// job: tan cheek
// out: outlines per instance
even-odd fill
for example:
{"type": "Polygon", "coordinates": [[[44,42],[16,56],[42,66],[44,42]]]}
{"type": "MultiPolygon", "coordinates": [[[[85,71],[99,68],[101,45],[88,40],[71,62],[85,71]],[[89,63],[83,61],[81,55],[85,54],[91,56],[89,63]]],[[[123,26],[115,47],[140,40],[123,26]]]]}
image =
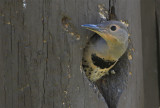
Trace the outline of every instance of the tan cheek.
{"type": "Polygon", "coordinates": [[[114,36],[107,34],[98,33],[103,39],[108,40],[114,42],[116,42],[117,41],[114,36]]]}

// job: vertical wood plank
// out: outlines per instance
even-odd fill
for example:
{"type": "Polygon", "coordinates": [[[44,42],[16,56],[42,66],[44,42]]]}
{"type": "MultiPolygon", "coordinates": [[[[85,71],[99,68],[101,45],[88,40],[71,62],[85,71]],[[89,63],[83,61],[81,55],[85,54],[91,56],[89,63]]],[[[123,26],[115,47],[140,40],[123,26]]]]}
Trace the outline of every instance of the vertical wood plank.
{"type": "Polygon", "coordinates": [[[100,107],[107,107],[106,103],[101,99],[97,95],[84,77],[82,73],[80,68],[81,64],[82,50],[84,46],[87,39],[86,33],[80,33],[83,31],[79,25],[86,23],[92,23],[98,21],[98,13],[97,9],[99,4],[109,2],[106,0],[102,0],[98,2],[96,0],[92,1],[88,1],[84,0],[81,1],[77,0],[72,0],[68,1],[64,0],[41,0],[37,1],[29,0],[13,0],[15,1],[6,0],[1,2],[0,6],[0,14],[1,12],[0,21],[1,33],[0,45],[0,49],[2,53],[0,53],[0,64],[1,70],[0,76],[1,84],[0,89],[1,93],[0,102],[0,107],[5,108],[54,108],[63,108],[67,107],[78,108],[87,107],[85,108],[100,107]],[[67,20],[65,22],[70,24],[68,29],[70,30],[68,33],[65,27],[65,24],[63,24],[63,20],[67,20]],[[27,5],[24,7],[24,3],[27,5]]]}
{"type": "Polygon", "coordinates": [[[144,86],[144,107],[147,108],[158,108],[159,106],[159,99],[158,82],[158,55],[157,46],[158,42],[157,37],[158,34],[156,32],[156,6],[155,1],[146,0],[142,0],[141,3],[143,5],[141,5],[142,27],[142,35],[143,41],[142,39],[143,53],[143,62],[144,86]],[[148,8],[149,7],[151,8],[148,8]]]}

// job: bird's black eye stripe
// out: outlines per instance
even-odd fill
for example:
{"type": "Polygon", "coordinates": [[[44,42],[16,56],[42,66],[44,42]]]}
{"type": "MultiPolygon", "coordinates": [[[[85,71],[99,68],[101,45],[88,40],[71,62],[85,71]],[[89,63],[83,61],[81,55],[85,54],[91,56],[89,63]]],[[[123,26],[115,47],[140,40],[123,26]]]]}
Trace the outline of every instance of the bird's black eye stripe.
{"type": "Polygon", "coordinates": [[[118,28],[116,26],[112,26],[109,28],[113,31],[114,31],[118,28]]]}

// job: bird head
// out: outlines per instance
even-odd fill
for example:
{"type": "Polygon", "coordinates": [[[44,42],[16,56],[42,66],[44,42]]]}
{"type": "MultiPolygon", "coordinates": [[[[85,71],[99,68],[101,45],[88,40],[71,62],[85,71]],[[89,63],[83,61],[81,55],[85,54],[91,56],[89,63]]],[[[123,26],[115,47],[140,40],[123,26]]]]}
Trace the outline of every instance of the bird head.
{"type": "Polygon", "coordinates": [[[127,26],[121,22],[119,21],[106,21],[106,22],[98,24],[86,24],[81,26],[84,27],[98,34],[105,40],[108,42],[113,42],[124,43],[128,42],[128,33],[127,26]]]}

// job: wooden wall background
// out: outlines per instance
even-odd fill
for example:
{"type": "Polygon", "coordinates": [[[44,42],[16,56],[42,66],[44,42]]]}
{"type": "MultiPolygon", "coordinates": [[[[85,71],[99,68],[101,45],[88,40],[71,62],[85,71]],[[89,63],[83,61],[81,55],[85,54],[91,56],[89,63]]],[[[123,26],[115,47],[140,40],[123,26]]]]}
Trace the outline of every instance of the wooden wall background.
{"type": "Polygon", "coordinates": [[[83,50],[87,41],[94,34],[80,27],[80,25],[88,23],[99,23],[100,21],[98,5],[103,5],[108,10],[114,5],[117,17],[122,20],[128,21],[129,25],[130,38],[131,38],[134,50],[130,66],[127,87],[120,98],[118,108],[158,108],[159,104],[158,75],[159,64],[158,66],[159,47],[160,17],[160,4],[159,0],[80,0],[1,0],[0,3],[0,108],[108,108],[104,100],[98,95],[90,85],[90,84],[82,73],[81,63],[83,50]]]}

